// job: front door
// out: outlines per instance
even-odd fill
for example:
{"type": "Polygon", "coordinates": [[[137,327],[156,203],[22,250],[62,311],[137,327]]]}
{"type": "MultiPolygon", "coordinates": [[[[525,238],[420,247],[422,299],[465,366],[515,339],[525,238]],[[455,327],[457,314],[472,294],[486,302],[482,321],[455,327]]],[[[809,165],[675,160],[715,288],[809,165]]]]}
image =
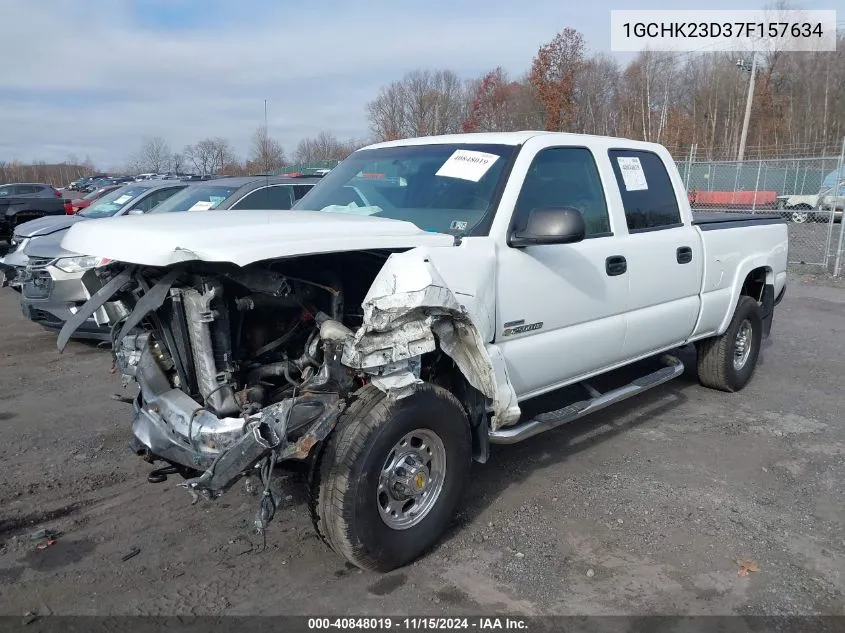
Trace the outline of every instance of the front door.
{"type": "Polygon", "coordinates": [[[587,239],[577,244],[543,245],[520,248],[503,247],[498,255],[496,344],[502,349],[511,382],[520,400],[543,393],[619,362],[626,333],[626,309],[628,294],[628,276],[623,266],[613,266],[613,258],[623,255],[624,237],[613,236],[606,198],[591,150],[579,147],[549,147],[539,151],[533,160],[516,203],[513,216],[516,227],[523,225],[531,209],[570,207],[578,209],[583,214],[587,228],[587,239]]]}

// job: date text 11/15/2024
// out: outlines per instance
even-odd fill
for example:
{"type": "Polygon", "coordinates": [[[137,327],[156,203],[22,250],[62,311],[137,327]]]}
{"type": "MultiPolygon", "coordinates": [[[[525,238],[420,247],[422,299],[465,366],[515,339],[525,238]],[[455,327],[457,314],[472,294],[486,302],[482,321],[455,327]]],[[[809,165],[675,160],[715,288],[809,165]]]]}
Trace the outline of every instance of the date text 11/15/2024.
{"type": "Polygon", "coordinates": [[[528,625],[526,620],[518,618],[502,617],[475,617],[471,618],[459,617],[455,618],[441,617],[402,617],[398,618],[360,617],[349,617],[345,618],[308,618],[308,630],[451,630],[501,630],[528,631],[528,625]]]}

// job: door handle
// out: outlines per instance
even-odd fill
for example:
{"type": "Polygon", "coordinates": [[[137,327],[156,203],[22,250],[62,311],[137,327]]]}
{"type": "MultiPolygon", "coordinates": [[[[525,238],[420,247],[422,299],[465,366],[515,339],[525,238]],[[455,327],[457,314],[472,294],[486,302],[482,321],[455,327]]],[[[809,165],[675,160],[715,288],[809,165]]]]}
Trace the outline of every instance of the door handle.
{"type": "Polygon", "coordinates": [[[677,249],[676,254],[676,259],[679,264],[686,264],[691,262],[693,258],[692,248],[687,246],[682,246],[677,249]]]}
{"type": "Polygon", "coordinates": [[[625,273],[627,269],[627,262],[624,256],[611,256],[606,258],[606,272],[608,276],[617,276],[625,273]]]}

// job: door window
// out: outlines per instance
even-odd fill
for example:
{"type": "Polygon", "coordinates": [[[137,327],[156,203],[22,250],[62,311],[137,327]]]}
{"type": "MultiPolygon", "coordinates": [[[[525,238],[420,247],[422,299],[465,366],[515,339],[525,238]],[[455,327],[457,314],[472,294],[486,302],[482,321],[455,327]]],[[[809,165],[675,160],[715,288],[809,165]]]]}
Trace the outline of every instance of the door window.
{"type": "Polygon", "coordinates": [[[622,199],[628,228],[631,233],[650,231],[682,226],[676,193],[662,159],[655,153],[644,151],[620,150],[609,150],[609,155],[622,199]]]}
{"type": "Polygon", "coordinates": [[[275,186],[263,187],[249,194],[230,208],[237,210],[241,209],[264,210],[289,210],[293,203],[291,186],[275,186]]]}
{"type": "Polygon", "coordinates": [[[181,189],[181,187],[177,188],[170,188],[158,190],[150,194],[133,207],[134,209],[140,210],[145,213],[149,211],[181,189]]]}
{"type": "Polygon", "coordinates": [[[523,228],[532,209],[570,207],[578,210],[583,215],[586,227],[586,237],[598,237],[610,235],[610,225],[606,201],[596,165],[592,154],[587,148],[571,147],[556,147],[542,150],[534,157],[517,200],[514,216],[517,229],[523,228]]]}

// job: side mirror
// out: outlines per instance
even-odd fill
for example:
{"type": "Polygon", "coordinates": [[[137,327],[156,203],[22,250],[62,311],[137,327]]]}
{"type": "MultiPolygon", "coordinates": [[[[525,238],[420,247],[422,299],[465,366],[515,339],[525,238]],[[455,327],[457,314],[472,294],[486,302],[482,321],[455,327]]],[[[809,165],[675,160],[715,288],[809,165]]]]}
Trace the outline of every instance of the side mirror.
{"type": "Polygon", "coordinates": [[[583,240],[586,233],[586,226],[581,212],[571,207],[560,207],[558,208],[538,208],[531,211],[524,229],[513,232],[509,238],[508,243],[511,247],[518,248],[535,245],[545,245],[575,243],[583,240]]]}
{"type": "Polygon", "coordinates": [[[144,210],[139,208],[134,208],[128,211],[127,211],[126,215],[140,215],[144,214],[144,210]]]}

